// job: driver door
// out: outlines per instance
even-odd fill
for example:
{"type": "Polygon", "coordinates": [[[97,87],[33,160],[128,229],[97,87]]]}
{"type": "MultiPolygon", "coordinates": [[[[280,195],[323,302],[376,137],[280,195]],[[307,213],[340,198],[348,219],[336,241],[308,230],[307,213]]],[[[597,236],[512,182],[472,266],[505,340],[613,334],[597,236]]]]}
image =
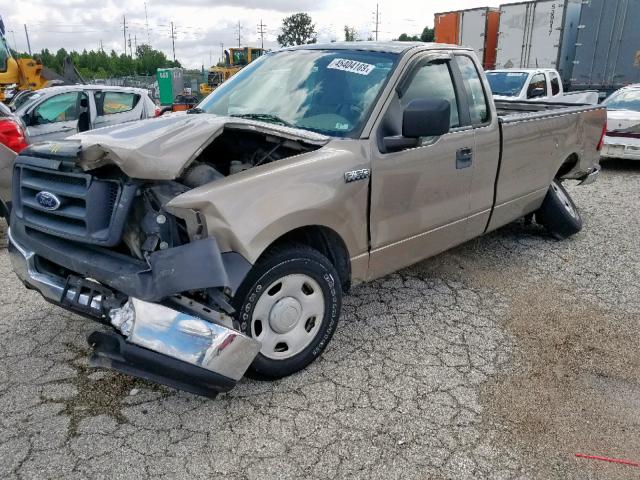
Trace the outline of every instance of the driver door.
{"type": "Polygon", "coordinates": [[[80,92],[69,92],[53,96],[45,100],[34,108],[29,115],[27,131],[30,143],[33,143],[46,140],[56,140],[65,138],[77,132],[77,127],[79,111],[79,96],[80,92]]]}
{"type": "Polygon", "coordinates": [[[381,136],[397,135],[402,132],[402,112],[411,100],[424,98],[448,100],[451,106],[450,132],[441,136],[421,139],[418,147],[384,154],[379,138],[373,153],[371,181],[371,208],[370,219],[371,247],[369,277],[376,278],[417,262],[462,242],[466,239],[466,227],[470,210],[470,189],[473,170],[474,132],[471,126],[466,97],[454,79],[459,73],[451,59],[444,61],[440,59],[426,64],[424,56],[408,66],[398,85],[408,84],[401,98],[398,89],[394,90],[377,133],[381,136]]]}

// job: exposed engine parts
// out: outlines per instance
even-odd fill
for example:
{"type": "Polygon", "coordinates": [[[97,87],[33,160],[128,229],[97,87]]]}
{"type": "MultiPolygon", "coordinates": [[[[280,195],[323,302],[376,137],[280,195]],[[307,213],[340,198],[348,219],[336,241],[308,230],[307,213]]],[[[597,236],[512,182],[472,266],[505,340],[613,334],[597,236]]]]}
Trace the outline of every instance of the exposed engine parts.
{"type": "Polygon", "coordinates": [[[268,163],[317,149],[318,146],[263,133],[229,128],[225,128],[223,132],[218,136],[206,147],[195,161],[186,169],[177,181],[191,188],[195,188],[225,177],[268,163]]]}
{"type": "Polygon", "coordinates": [[[165,182],[149,186],[143,186],[135,200],[129,220],[124,231],[123,240],[133,255],[141,259],[146,259],[149,254],[157,250],[161,250],[180,245],[188,241],[184,223],[167,213],[163,207],[166,203],[176,196],[189,190],[187,186],[174,182],[165,182]]]}

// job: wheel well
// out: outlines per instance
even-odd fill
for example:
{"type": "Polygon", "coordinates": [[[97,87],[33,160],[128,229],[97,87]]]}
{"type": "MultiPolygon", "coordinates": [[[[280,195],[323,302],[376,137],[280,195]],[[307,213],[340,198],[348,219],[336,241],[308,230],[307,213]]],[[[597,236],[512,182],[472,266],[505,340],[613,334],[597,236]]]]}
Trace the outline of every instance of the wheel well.
{"type": "Polygon", "coordinates": [[[554,178],[560,178],[567,174],[571,171],[577,166],[579,159],[578,154],[574,153],[567,157],[556,174],[554,178]]]}
{"type": "Polygon", "coordinates": [[[345,244],[340,235],[330,228],[323,226],[314,225],[297,228],[283,235],[273,242],[265,251],[267,251],[284,243],[294,243],[306,245],[318,251],[327,257],[336,269],[344,292],[348,292],[351,282],[351,268],[349,252],[345,244]]]}

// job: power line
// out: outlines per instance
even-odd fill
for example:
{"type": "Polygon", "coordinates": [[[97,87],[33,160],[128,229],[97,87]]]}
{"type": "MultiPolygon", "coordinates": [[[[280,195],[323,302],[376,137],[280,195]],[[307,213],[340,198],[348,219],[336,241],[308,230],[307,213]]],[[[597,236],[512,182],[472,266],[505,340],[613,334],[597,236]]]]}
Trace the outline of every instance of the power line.
{"type": "Polygon", "coordinates": [[[263,24],[262,20],[260,20],[260,24],[258,26],[258,34],[260,34],[261,38],[261,48],[264,49],[264,34],[267,32],[263,29],[267,26],[263,24]]]}

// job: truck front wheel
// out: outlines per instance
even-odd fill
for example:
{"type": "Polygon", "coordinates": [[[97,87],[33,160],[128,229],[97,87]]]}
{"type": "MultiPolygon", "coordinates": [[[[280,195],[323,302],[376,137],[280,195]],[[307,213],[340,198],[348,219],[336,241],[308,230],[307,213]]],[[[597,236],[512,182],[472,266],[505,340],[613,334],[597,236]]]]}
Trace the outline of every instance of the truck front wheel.
{"type": "Polygon", "coordinates": [[[536,213],[536,221],[547,229],[552,236],[558,240],[562,240],[578,232],[582,229],[583,222],[580,213],[566,190],[559,180],[554,180],[551,185],[541,206],[536,213]]]}
{"type": "Polygon", "coordinates": [[[299,371],[315,360],[326,347],[336,329],[341,307],[342,293],[337,271],[328,259],[317,251],[302,245],[290,245],[283,248],[274,249],[257,262],[243,283],[233,301],[242,330],[248,335],[260,341],[263,346],[249,369],[255,378],[277,379],[299,371]]]}

